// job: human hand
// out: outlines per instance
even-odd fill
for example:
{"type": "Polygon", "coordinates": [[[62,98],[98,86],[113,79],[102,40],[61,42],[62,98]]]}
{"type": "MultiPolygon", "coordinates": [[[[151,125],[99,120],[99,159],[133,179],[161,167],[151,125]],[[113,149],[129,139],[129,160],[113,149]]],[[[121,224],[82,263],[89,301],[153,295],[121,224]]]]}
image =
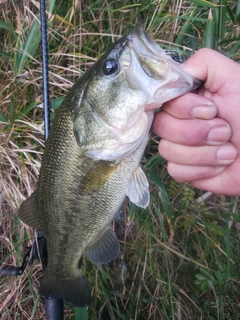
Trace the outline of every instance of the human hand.
{"type": "Polygon", "coordinates": [[[168,170],[170,175],[176,180],[190,183],[195,187],[220,194],[240,196],[240,79],[240,65],[221,54],[209,49],[200,49],[181,66],[187,72],[204,82],[203,86],[198,90],[198,93],[188,93],[164,104],[161,111],[155,117],[153,125],[153,131],[162,138],[159,144],[159,152],[168,162],[168,170]]]}

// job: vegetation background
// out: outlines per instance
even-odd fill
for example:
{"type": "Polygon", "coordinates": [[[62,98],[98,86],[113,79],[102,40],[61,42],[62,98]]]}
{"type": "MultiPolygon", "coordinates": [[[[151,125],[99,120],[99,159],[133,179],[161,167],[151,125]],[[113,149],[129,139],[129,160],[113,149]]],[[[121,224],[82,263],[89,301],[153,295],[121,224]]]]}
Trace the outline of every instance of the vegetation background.
{"type": "MultiPolygon", "coordinates": [[[[142,164],[151,182],[151,204],[145,211],[126,202],[113,223],[121,243],[121,257],[115,261],[99,268],[84,260],[82,270],[91,283],[93,302],[88,309],[74,309],[65,303],[65,319],[101,319],[105,320],[126,319],[240,319],[240,248],[239,243],[240,233],[239,198],[219,196],[199,191],[186,184],[180,184],[172,180],[167,173],[164,161],[157,152],[157,137],[153,136],[146,151],[142,164]]],[[[49,73],[51,110],[51,119],[71,86],[99,57],[113,41],[130,32],[138,20],[144,23],[145,29],[156,39],[157,43],[167,50],[179,61],[201,47],[210,47],[220,51],[237,61],[240,61],[240,1],[196,0],[189,1],[181,0],[172,1],[140,0],[81,0],[49,0],[47,4],[49,57],[49,73]]],[[[26,246],[32,244],[35,232],[19,221],[17,210],[21,202],[32,193],[36,184],[44,148],[42,94],[42,80],[39,19],[39,2],[34,0],[0,0],[0,221],[0,265],[21,265],[26,246]]],[[[37,294],[42,273],[41,265],[36,261],[33,266],[27,268],[21,277],[0,277],[0,319],[5,320],[44,319],[44,299],[37,294]]]]}

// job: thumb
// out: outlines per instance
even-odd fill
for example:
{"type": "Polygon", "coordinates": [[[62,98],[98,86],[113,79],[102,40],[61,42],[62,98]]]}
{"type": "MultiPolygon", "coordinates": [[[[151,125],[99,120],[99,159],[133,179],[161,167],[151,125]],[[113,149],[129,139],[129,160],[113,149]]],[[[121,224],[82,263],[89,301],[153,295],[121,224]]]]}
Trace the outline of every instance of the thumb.
{"type": "Polygon", "coordinates": [[[181,67],[182,69],[198,79],[204,81],[204,87],[208,90],[213,93],[219,92],[229,80],[232,84],[235,79],[239,91],[240,73],[240,65],[222,54],[215,51],[207,48],[203,48],[194,53],[189,59],[185,61],[181,67]]]}

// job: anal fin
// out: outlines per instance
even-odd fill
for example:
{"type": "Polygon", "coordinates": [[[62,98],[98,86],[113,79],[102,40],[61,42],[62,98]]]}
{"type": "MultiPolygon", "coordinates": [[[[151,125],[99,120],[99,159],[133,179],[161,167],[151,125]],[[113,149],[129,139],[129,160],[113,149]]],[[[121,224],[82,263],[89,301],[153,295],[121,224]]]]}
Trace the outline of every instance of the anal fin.
{"type": "Polygon", "coordinates": [[[31,193],[33,194],[23,202],[20,207],[18,211],[18,214],[21,220],[26,224],[34,228],[38,228],[41,229],[40,218],[39,220],[38,214],[36,200],[36,195],[35,193],[31,193]]]}
{"type": "Polygon", "coordinates": [[[99,236],[95,238],[94,242],[89,245],[85,251],[85,253],[88,259],[92,262],[96,264],[102,264],[107,263],[111,261],[117,257],[119,253],[120,247],[118,240],[112,228],[110,226],[106,228],[105,228],[102,234],[99,236]]]}

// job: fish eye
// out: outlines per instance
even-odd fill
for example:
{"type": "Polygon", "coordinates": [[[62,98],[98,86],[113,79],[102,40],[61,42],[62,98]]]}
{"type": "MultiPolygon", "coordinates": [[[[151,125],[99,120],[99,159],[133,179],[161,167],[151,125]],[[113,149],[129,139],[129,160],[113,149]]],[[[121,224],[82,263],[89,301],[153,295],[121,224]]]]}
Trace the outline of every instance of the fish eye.
{"type": "Polygon", "coordinates": [[[103,67],[103,71],[105,75],[110,75],[115,73],[118,69],[118,63],[116,59],[110,59],[105,61],[103,67]]]}

